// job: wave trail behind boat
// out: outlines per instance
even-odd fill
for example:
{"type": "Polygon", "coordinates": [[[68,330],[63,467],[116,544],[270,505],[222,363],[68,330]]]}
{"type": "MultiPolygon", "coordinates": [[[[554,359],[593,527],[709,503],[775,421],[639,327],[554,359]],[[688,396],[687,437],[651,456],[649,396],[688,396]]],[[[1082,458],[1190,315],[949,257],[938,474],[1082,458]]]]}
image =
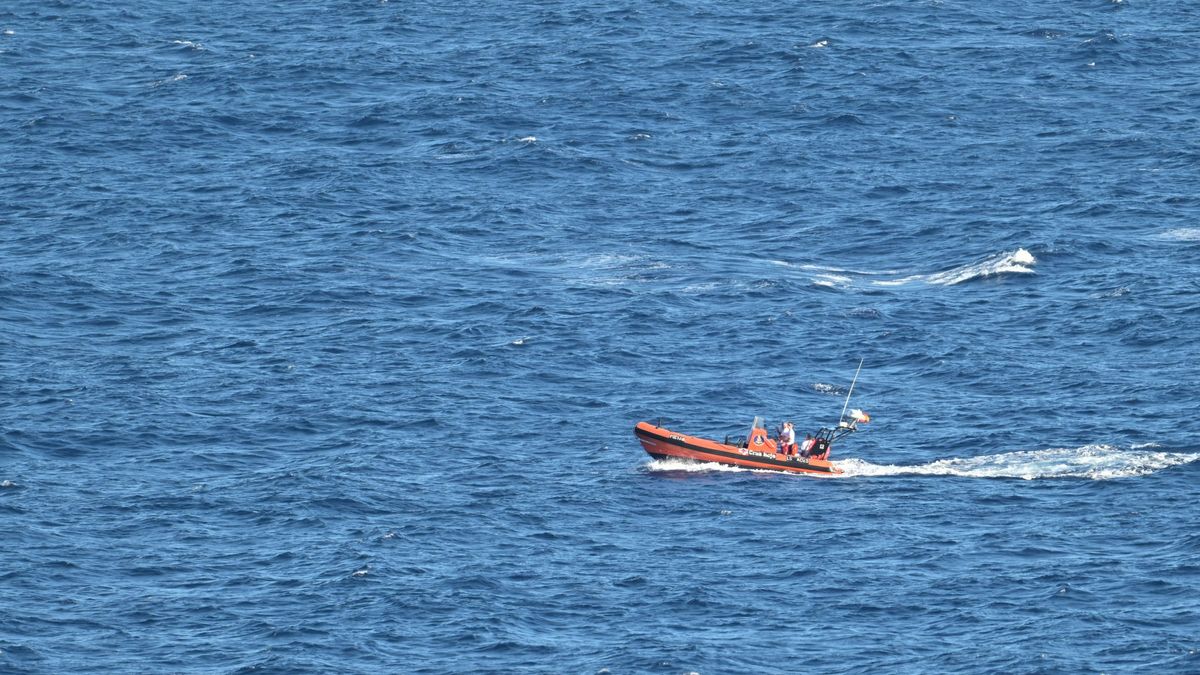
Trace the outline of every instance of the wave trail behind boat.
{"type": "Polygon", "coordinates": [[[1125,450],[1109,445],[1088,445],[1072,449],[1063,448],[1005,453],[967,458],[951,458],[913,466],[873,464],[864,460],[850,458],[833,463],[844,471],[843,477],[864,476],[923,475],[983,478],[1018,478],[1028,480],[1062,478],[1078,478],[1101,480],[1147,475],[1168,468],[1200,460],[1200,453],[1179,453],[1148,451],[1143,447],[1125,450]]]}
{"type": "Polygon", "coordinates": [[[938,285],[954,285],[979,278],[1011,273],[1030,274],[1037,260],[1030,252],[1023,248],[1019,248],[1015,251],[1009,251],[996,254],[977,262],[964,265],[939,273],[915,275],[893,280],[880,280],[873,282],[878,285],[895,286],[916,282],[921,282],[938,285]]]}

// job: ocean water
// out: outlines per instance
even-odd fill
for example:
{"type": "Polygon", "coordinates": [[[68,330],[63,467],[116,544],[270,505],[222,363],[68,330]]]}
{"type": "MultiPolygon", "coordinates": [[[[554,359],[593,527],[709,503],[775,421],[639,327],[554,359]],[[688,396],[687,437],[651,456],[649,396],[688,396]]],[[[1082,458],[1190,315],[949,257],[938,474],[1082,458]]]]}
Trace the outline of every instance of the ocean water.
{"type": "Polygon", "coordinates": [[[454,672],[651,673],[1200,672],[1200,340],[1200,97],[1199,4],[1174,0],[977,3],[945,0],[851,3],[578,1],[449,5],[379,0],[274,3],[13,1],[0,8],[0,672],[433,673],[454,672]],[[860,358],[853,399],[873,420],[833,450],[845,476],[825,479],[649,459],[631,432],[640,419],[710,438],[743,432],[755,414],[806,431],[836,421],[860,358]]]}

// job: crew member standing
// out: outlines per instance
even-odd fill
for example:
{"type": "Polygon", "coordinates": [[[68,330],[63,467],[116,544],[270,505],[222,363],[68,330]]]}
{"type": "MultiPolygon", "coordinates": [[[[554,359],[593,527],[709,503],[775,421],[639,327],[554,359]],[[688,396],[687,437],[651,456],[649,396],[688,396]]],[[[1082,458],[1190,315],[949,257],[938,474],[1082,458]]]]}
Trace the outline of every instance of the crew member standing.
{"type": "Polygon", "coordinates": [[[794,454],[796,450],[794,427],[790,421],[784,423],[780,438],[783,454],[790,456],[794,454]]]}

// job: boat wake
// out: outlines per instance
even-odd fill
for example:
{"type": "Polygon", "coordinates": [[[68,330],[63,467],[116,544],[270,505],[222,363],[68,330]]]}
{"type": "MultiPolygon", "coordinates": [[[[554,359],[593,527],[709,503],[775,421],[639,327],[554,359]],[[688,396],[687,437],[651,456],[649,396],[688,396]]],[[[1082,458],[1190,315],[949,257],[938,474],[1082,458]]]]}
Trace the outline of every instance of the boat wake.
{"type": "Polygon", "coordinates": [[[971,263],[964,264],[942,272],[896,276],[904,273],[898,270],[874,271],[856,270],[807,264],[797,265],[780,260],[771,260],[772,264],[799,269],[810,278],[814,285],[838,288],[852,287],[858,278],[867,277],[872,284],[879,286],[900,286],[919,283],[950,286],[977,279],[1006,274],[1032,274],[1037,261],[1033,254],[1022,247],[1012,251],[1004,251],[971,263]]]}
{"type": "MultiPolygon", "coordinates": [[[[1023,451],[966,458],[950,458],[917,465],[881,465],[855,458],[833,461],[834,465],[845,473],[831,477],[838,478],[922,475],[1033,480],[1071,478],[1102,480],[1149,475],[1168,468],[1200,460],[1200,453],[1174,453],[1149,450],[1155,446],[1139,446],[1126,450],[1108,445],[1089,445],[1078,448],[1023,451]]],[[[651,472],[735,472],[780,473],[775,471],[680,459],[649,460],[644,467],[651,472]]]]}
{"type": "Polygon", "coordinates": [[[712,462],[703,462],[685,459],[652,459],[645,464],[646,470],[657,472],[744,472],[761,471],[754,469],[723,464],[712,462]]]}
{"type": "Polygon", "coordinates": [[[886,286],[897,286],[917,282],[939,285],[955,285],[971,280],[1004,274],[1015,273],[1026,274],[1033,273],[1033,267],[1036,263],[1036,258],[1023,247],[1016,250],[992,255],[980,261],[964,265],[939,273],[914,275],[892,280],[875,280],[874,284],[886,286]]]}
{"type": "Polygon", "coordinates": [[[919,465],[879,465],[854,458],[833,462],[845,472],[841,477],[914,475],[953,476],[977,478],[1016,478],[1028,480],[1062,478],[1077,478],[1101,480],[1147,475],[1170,467],[1189,463],[1200,459],[1200,453],[1177,453],[1152,451],[1147,449],[1154,446],[1140,446],[1127,450],[1108,445],[1088,445],[1073,449],[1051,449],[1005,453],[967,458],[950,458],[919,465]]]}

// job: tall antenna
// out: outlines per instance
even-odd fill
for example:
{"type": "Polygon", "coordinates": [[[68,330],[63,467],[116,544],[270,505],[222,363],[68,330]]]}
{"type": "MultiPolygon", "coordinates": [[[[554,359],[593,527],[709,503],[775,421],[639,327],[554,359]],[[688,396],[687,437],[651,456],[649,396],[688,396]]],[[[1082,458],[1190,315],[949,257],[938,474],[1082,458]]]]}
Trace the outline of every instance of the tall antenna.
{"type": "Polygon", "coordinates": [[[845,403],[839,419],[839,426],[843,423],[846,410],[858,376],[865,357],[860,359],[860,362],[847,395],[845,403]]]}

